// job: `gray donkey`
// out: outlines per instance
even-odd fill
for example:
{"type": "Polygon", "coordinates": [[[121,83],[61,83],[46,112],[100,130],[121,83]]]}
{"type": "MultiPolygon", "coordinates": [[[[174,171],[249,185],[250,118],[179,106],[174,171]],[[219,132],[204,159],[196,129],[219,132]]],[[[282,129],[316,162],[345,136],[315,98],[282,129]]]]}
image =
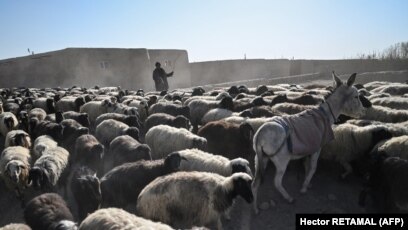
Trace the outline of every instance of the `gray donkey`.
{"type": "Polygon", "coordinates": [[[253,143],[253,147],[256,153],[255,160],[255,177],[253,181],[252,186],[254,197],[254,205],[255,213],[259,212],[257,205],[257,194],[268,160],[272,161],[276,168],[276,172],[274,182],[276,188],[288,202],[292,203],[294,199],[289,195],[282,185],[282,179],[286,170],[289,161],[302,158],[306,158],[304,162],[305,170],[305,178],[301,189],[301,193],[305,193],[316,170],[317,163],[322,145],[328,142],[334,138],[333,132],[331,126],[340,114],[342,114],[353,117],[363,116],[364,108],[359,99],[359,95],[357,89],[352,86],[356,77],[356,73],[352,74],[344,85],[333,71],[334,89],[330,96],[319,107],[307,110],[295,115],[277,117],[261,126],[254,136],[253,143]]]}

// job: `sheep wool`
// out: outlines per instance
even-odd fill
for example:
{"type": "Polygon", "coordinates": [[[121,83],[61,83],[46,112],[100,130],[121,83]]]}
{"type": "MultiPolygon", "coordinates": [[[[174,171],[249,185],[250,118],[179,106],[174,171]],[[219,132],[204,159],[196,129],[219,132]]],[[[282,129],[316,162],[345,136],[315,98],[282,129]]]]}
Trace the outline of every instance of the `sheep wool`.
{"type": "Polygon", "coordinates": [[[93,230],[98,229],[103,230],[107,229],[114,230],[118,230],[122,229],[126,230],[137,229],[144,229],[167,230],[173,230],[170,226],[157,222],[155,222],[136,216],[121,209],[115,208],[108,208],[106,209],[101,209],[89,215],[80,225],[79,230],[93,230]]]}
{"type": "Polygon", "coordinates": [[[150,129],[146,134],[145,138],[145,142],[148,144],[152,151],[152,159],[158,159],[162,158],[168,154],[172,152],[190,148],[194,148],[205,149],[207,144],[206,139],[198,136],[183,128],[179,129],[166,125],[159,125],[150,129]]]}
{"type": "Polygon", "coordinates": [[[235,198],[239,195],[245,199],[250,204],[253,199],[251,188],[252,178],[245,173],[236,173],[227,178],[217,174],[204,172],[178,172],[166,176],[157,178],[144,188],[138,197],[137,206],[137,214],[145,218],[165,223],[175,228],[190,228],[193,226],[206,226],[217,223],[218,229],[222,229],[220,217],[231,207],[235,198]],[[188,193],[181,191],[189,191],[188,193]]]}

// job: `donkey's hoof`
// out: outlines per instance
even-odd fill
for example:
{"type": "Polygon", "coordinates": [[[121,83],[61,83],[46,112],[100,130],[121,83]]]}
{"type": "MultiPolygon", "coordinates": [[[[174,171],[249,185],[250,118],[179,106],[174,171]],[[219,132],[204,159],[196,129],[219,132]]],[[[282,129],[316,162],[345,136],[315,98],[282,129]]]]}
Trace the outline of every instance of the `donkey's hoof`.
{"type": "Polygon", "coordinates": [[[307,187],[303,187],[305,188],[301,188],[300,192],[301,194],[305,194],[307,191],[307,187]]]}

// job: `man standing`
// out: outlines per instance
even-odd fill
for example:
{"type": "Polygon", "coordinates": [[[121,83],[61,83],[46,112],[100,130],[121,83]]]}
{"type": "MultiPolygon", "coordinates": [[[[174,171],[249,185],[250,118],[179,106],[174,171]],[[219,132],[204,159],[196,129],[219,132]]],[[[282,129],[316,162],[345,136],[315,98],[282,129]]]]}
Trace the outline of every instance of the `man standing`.
{"type": "Polygon", "coordinates": [[[167,74],[163,68],[161,68],[161,64],[158,62],[156,62],[155,65],[156,67],[154,71],[153,72],[153,79],[155,83],[156,92],[157,91],[167,91],[169,87],[168,84],[167,78],[173,76],[174,71],[168,73],[167,74]]]}

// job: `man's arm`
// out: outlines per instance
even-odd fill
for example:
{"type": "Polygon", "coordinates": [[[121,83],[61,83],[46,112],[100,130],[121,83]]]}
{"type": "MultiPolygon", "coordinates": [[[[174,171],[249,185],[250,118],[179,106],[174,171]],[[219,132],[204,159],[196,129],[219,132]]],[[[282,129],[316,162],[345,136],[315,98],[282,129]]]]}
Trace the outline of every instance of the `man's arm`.
{"type": "Polygon", "coordinates": [[[171,72],[166,74],[167,77],[172,77],[174,73],[174,71],[171,72]]]}

